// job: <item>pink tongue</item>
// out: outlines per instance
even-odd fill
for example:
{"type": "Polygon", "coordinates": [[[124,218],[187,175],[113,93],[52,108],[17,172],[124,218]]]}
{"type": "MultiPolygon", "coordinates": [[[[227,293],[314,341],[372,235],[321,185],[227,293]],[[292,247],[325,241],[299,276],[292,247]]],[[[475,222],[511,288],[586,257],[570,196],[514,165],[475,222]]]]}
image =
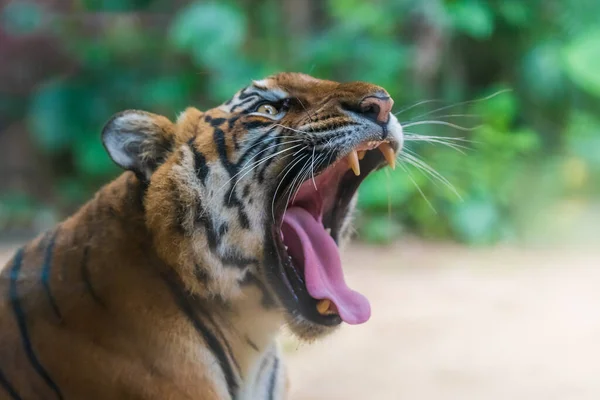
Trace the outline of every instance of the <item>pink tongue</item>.
{"type": "Polygon", "coordinates": [[[314,299],[329,299],[335,304],[342,320],[349,324],[358,324],[366,322],[370,316],[370,305],[366,297],[359,293],[350,289],[345,283],[341,263],[340,256],[337,245],[331,236],[326,232],[322,223],[318,221],[306,210],[300,207],[291,207],[286,210],[283,221],[282,230],[284,242],[288,247],[288,253],[297,264],[303,262],[306,285],[309,293],[314,299]]]}

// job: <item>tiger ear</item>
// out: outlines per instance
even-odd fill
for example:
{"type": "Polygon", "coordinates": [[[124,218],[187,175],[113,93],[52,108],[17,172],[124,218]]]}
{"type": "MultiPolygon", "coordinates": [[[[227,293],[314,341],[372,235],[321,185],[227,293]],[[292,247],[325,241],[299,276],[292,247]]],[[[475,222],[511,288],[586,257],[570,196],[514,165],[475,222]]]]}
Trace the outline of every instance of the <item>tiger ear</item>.
{"type": "Polygon", "coordinates": [[[133,110],[127,110],[113,116],[103,129],[102,134],[103,144],[112,160],[123,169],[133,171],[140,179],[148,181],[153,172],[165,159],[172,146],[174,138],[174,124],[165,117],[143,111],[133,110]]]}

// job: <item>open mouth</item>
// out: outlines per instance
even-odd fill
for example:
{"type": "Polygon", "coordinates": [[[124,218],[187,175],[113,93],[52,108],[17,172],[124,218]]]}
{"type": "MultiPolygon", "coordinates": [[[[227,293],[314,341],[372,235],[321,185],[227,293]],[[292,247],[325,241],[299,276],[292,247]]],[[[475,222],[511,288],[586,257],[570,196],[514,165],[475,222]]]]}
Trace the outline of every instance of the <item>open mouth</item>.
{"type": "MultiPolygon", "coordinates": [[[[294,316],[298,314],[312,322],[329,326],[338,325],[343,321],[350,324],[366,323],[371,314],[369,302],[365,296],[349,288],[345,282],[338,246],[355,193],[363,180],[369,173],[386,165],[394,166],[398,142],[386,141],[365,141],[331,164],[322,168],[301,184],[296,194],[289,200],[287,195],[275,199],[275,222],[270,230],[274,247],[266,252],[272,258],[270,276],[283,303],[294,316]]],[[[292,182],[283,182],[288,189],[292,182]]]]}

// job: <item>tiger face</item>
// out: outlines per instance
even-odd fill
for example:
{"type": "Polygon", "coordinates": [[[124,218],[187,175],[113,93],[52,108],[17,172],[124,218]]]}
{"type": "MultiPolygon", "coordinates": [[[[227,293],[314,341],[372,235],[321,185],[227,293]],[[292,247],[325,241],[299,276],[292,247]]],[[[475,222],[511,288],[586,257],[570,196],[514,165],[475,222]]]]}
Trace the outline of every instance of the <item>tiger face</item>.
{"type": "Polygon", "coordinates": [[[291,329],[301,338],[312,339],[329,332],[343,321],[352,324],[364,323],[371,315],[367,298],[345,285],[339,250],[350,234],[350,223],[359,185],[369,173],[393,162],[403,143],[402,128],[391,111],[394,102],[383,88],[363,82],[341,83],[316,79],[304,74],[284,73],[253,82],[224,104],[203,113],[190,107],[173,123],[164,117],[138,111],[127,111],[116,115],[103,129],[103,142],[112,159],[123,168],[133,171],[146,186],[144,205],[146,224],[152,235],[158,255],[177,272],[187,289],[196,295],[217,298],[226,303],[243,295],[245,286],[260,288],[264,309],[283,312],[291,329]]]}

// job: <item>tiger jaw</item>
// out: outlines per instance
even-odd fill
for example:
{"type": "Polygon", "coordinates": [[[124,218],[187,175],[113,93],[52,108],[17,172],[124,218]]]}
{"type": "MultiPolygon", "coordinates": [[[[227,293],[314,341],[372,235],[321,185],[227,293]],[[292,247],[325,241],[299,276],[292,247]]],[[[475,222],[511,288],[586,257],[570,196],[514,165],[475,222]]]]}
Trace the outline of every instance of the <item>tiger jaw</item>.
{"type": "MultiPolygon", "coordinates": [[[[338,245],[346,238],[349,219],[358,187],[370,172],[388,165],[394,169],[396,154],[402,145],[400,124],[388,139],[363,141],[321,171],[317,171],[315,178],[311,175],[300,184],[295,195],[289,199],[283,194],[276,199],[276,222],[270,231],[275,250],[275,262],[270,263],[269,277],[280,298],[296,321],[300,319],[324,328],[337,326],[343,321],[353,325],[363,323],[370,318],[370,305],[364,296],[350,289],[345,283],[339,255],[338,245]]],[[[285,186],[293,185],[293,180],[285,186]]]]}
{"type": "Polygon", "coordinates": [[[360,176],[360,164],[359,160],[363,159],[367,151],[376,148],[381,151],[386,161],[392,169],[395,169],[395,164],[396,158],[395,152],[391,145],[386,141],[382,142],[370,141],[365,144],[357,149],[353,150],[346,156],[345,160],[348,164],[356,176],[360,176]]]}

